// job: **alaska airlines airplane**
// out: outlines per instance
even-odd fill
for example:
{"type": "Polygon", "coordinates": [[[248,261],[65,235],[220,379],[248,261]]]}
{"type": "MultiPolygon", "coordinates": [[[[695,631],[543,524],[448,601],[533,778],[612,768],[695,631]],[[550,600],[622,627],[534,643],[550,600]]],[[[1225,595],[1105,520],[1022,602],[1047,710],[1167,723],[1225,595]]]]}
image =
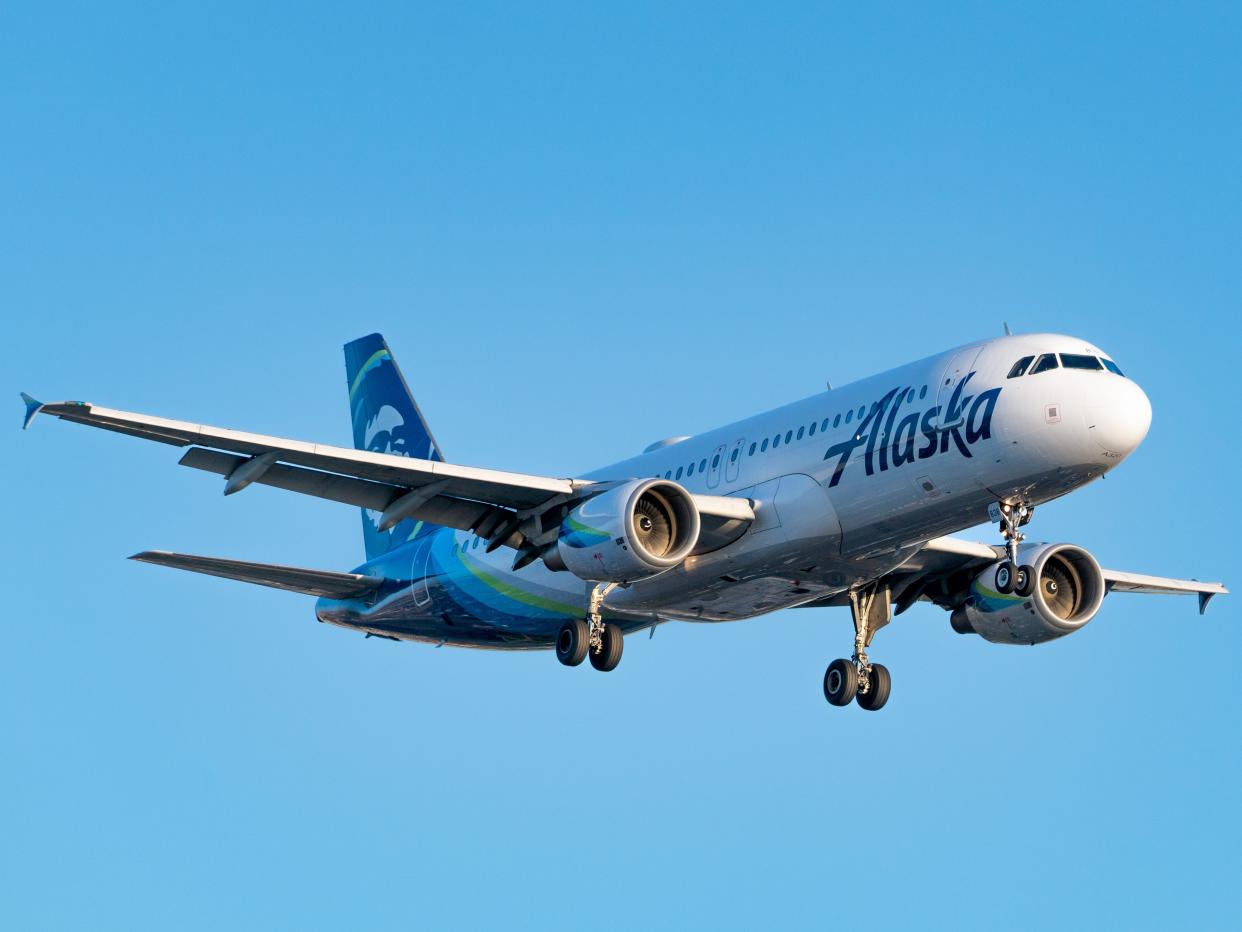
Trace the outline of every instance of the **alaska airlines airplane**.
{"type": "Polygon", "coordinates": [[[355,449],[288,440],[70,402],[43,404],[26,395],[26,426],[37,413],[188,448],[179,463],[223,476],[226,496],[258,483],[361,507],[366,562],[349,574],[157,551],[137,553],[131,559],[318,596],[318,620],[390,639],[495,649],[554,649],[559,662],[610,671],[620,662],[625,636],[669,621],[720,622],[749,619],[786,608],[850,606],[855,633],[852,657],[831,662],[822,685],[828,703],[879,710],[890,696],[890,673],[867,654],[876,632],[920,599],[948,610],[952,630],[1002,644],[1036,644],[1074,633],[1093,619],[1111,592],[1197,594],[1201,614],[1223,585],[1105,570],[1085,548],[1067,543],[1028,543],[1022,530],[1038,506],[1102,477],[1135,450],[1147,433],[1152,410],[1145,394],[1106,353],[1080,339],[1053,334],[1015,335],[969,344],[699,435],[658,441],[640,455],[576,479],[533,476],[447,463],[381,335],[371,334],[344,347],[355,449]],[[999,526],[996,544],[978,543],[944,536],[988,520],[999,526]]]}

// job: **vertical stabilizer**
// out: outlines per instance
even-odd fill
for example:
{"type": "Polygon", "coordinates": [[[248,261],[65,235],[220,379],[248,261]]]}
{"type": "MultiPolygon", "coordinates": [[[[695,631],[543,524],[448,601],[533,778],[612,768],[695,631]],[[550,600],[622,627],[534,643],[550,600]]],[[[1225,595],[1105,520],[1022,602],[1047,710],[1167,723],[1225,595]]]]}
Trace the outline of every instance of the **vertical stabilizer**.
{"type": "MultiPolygon", "coordinates": [[[[375,333],[346,344],[344,348],[354,443],[356,449],[399,455],[442,462],[443,456],[382,335],[375,333]]],[[[385,532],[378,531],[379,513],[364,509],[362,515],[365,548],[368,561],[415,536],[419,525],[410,519],[385,532]]]]}

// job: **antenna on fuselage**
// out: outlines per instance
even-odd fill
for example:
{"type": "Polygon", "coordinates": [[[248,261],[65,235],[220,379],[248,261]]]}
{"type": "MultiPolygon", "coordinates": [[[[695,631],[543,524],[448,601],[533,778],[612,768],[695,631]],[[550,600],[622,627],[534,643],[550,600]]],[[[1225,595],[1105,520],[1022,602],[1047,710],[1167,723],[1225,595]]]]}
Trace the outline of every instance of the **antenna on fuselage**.
{"type": "Polygon", "coordinates": [[[834,389],[830,380],[827,380],[826,383],[827,389],[830,391],[834,389]]]}
{"type": "Polygon", "coordinates": [[[1004,329],[1004,333],[1007,337],[1012,335],[1008,322],[1007,321],[1003,323],[1004,329]]]}

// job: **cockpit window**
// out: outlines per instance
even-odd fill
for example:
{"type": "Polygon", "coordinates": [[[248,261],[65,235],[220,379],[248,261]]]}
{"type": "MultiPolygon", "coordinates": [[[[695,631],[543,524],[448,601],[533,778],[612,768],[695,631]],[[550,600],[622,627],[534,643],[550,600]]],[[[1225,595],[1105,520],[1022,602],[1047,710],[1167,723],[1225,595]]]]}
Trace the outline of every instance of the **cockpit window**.
{"type": "Polygon", "coordinates": [[[1096,357],[1090,355],[1080,354],[1063,354],[1060,355],[1062,365],[1066,368],[1071,369],[1102,370],[1102,366],[1100,360],[1096,357]]]}
{"type": "Polygon", "coordinates": [[[1024,375],[1035,357],[1033,356],[1025,356],[1016,362],[1009,372],[1007,378],[1016,378],[1024,375]]]}
{"type": "Polygon", "coordinates": [[[1106,369],[1115,374],[1124,378],[1124,375],[1116,363],[1111,360],[1106,358],[1102,358],[1101,361],[1106,369]]]}
{"type": "Polygon", "coordinates": [[[1031,370],[1032,375],[1058,368],[1058,364],[1056,354],[1049,353],[1041,355],[1031,370]]]}

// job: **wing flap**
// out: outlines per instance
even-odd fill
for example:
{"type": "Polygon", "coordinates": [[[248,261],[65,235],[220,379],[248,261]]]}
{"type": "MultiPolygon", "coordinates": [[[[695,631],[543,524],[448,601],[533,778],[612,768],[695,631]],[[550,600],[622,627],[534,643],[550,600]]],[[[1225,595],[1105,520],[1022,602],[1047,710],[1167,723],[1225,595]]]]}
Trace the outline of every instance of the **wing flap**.
{"type": "Polygon", "coordinates": [[[133,560],[315,596],[337,599],[361,598],[374,591],[386,581],[382,578],[349,573],[340,573],[277,565],[159,551],[145,551],[129,557],[133,560]]]}
{"type": "MultiPolygon", "coordinates": [[[[277,463],[265,470],[253,483],[260,484],[382,512],[391,504],[407,492],[408,488],[277,463]]],[[[410,516],[418,520],[460,530],[471,530],[483,516],[494,509],[486,503],[449,498],[436,495],[413,511],[410,516]]],[[[248,462],[248,458],[192,446],[179,461],[183,465],[227,477],[241,464],[248,462]]]]}

